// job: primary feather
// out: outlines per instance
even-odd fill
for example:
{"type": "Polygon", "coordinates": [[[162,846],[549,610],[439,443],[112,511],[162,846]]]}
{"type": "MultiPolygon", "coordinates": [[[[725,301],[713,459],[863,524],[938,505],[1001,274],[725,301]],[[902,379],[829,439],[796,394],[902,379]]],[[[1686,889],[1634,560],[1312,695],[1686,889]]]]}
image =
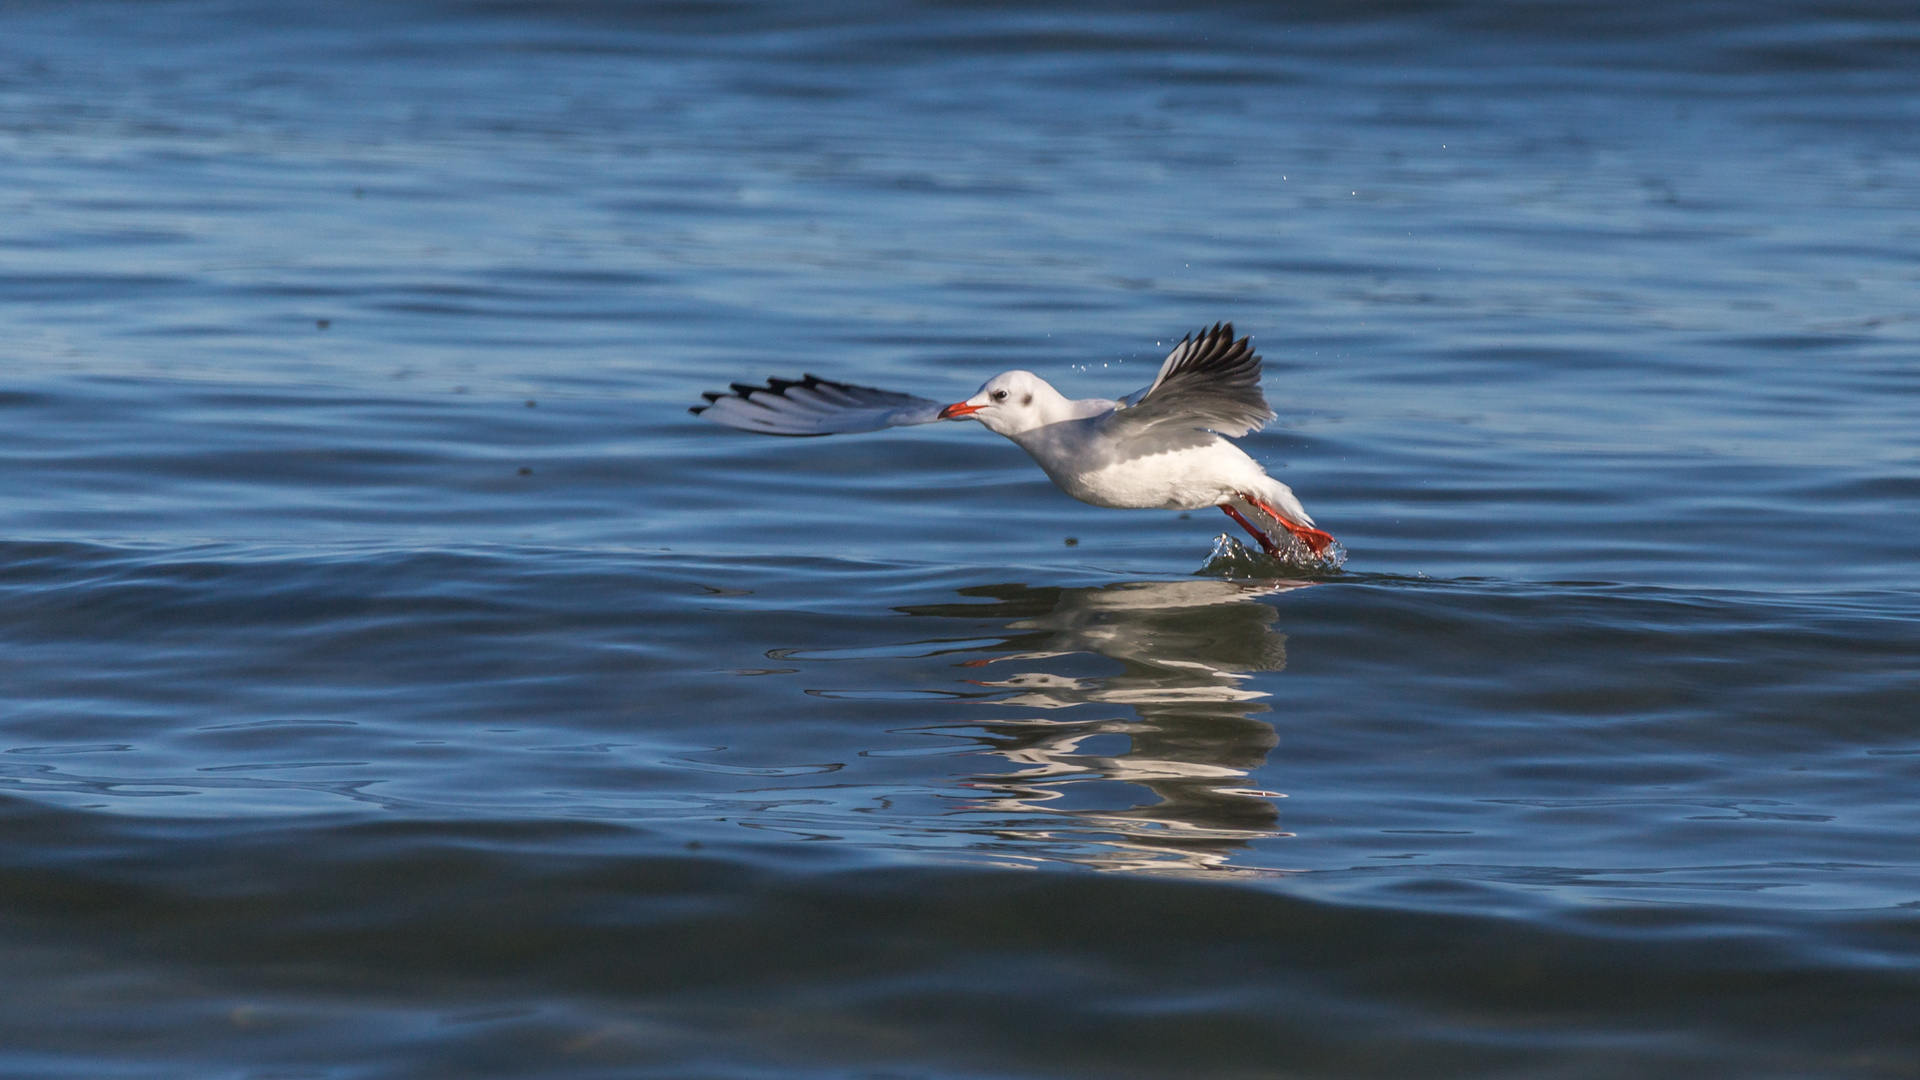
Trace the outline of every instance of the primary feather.
{"type": "Polygon", "coordinates": [[[1246,336],[1235,341],[1232,323],[1218,323],[1210,330],[1186,337],[1171,351],[1151,385],[1121,400],[1121,407],[1109,422],[1118,429],[1143,432],[1163,425],[1204,430],[1238,438],[1259,429],[1275,417],[1260,387],[1262,361],[1246,336]]]}
{"type": "Polygon", "coordinates": [[[703,392],[708,404],[690,408],[691,413],[737,429],[767,434],[790,436],[816,436],[874,431],[889,427],[928,423],[937,419],[941,403],[907,394],[827,380],[808,374],[798,381],[771,377],[765,386],[733,383],[729,393],[703,392]]]}

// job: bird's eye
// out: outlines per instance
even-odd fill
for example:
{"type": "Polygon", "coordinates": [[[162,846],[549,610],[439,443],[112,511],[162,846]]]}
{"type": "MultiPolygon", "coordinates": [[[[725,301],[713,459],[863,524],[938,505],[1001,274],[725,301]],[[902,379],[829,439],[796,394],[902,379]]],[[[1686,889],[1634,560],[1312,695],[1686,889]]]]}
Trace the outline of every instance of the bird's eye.
{"type": "Polygon", "coordinates": [[[994,401],[1005,401],[1009,395],[1007,390],[1001,389],[993,392],[991,396],[994,401]]]}

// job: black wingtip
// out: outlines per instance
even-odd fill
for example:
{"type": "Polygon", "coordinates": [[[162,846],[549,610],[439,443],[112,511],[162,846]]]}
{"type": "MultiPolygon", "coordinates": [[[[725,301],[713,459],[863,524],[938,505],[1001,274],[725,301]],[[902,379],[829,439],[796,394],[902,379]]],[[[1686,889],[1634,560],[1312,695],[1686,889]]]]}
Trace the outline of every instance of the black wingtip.
{"type": "MultiPolygon", "coordinates": [[[[877,388],[830,380],[808,373],[798,380],[771,376],[763,386],[739,382],[730,383],[730,392],[701,392],[706,404],[689,408],[695,416],[725,400],[736,400],[768,410],[770,398],[782,398],[828,412],[842,408],[871,409],[900,408],[916,404],[933,404],[906,395],[877,388]],[[824,401],[795,397],[792,392],[798,390],[823,392],[824,401]]],[[[814,437],[832,432],[805,432],[763,431],[760,433],[796,437],[814,437]]],[[[730,406],[722,414],[731,427],[737,415],[730,406]]]]}
{"type": "Polygon", "coordinates": [[[1220,372],[1236,369],[1252,372],[1256,378],[1262,361],[1252,345],[1251,336],[1236,338],[1234,325],[1231,321],[1222,320],[1190,336],[1191,345],[1179,366],[1182,370],[1220,372]]]}

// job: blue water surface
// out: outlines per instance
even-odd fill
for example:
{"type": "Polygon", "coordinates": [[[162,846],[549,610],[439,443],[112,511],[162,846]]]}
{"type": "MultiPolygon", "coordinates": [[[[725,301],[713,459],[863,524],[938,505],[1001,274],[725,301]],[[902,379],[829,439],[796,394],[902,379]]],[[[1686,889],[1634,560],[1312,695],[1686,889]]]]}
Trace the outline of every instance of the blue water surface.
{"type": "Polygon", "coordinates": [[[297,6],[236,2],[18,4],[0,23],[0,847],[0,1075],[27,1077],[1911,1076],[1920,1058],[1920,591],[1920,21],[1906,5],[1484,3],[1057,7],[1018,4],[420,3],[297,6]],[[1352,553],[1343,573],[1293,577],[1209,559],[1224,516],[1093,509],[1061,495],[1016,447],[968,423],[823,439],[755,438],[689,416],[702,390],[803,372],[957,401],[1001,369],[1029,368],[1078,397],[1139,388],[1179,336],[1224,318],[1256,340],[1277,422],[1243,442],[1352,553]]]}

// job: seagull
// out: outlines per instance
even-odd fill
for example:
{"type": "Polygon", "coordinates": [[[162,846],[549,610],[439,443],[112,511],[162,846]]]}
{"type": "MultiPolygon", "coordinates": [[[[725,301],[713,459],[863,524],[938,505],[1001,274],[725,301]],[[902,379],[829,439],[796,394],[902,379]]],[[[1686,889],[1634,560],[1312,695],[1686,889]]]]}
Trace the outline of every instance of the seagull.
{"type": "Polygon", "coordinates": [[[1151,385],[1119,399],[1068,399],[1041,377],[1024,370],[1007,371],[988,380],[972,398],[949,404],[896,392],[828,380],[809,374],[798,380],[771,378],[763,387],[735,382],[727,393],[710,392],[690,412],[734,429],[781,436],[816,436],[862,432],[951,420],[974,420],[1024,449],[1061,490],[1080,501],[1107,508],[1193,510],[1215,505],[1252,535],[1270,556],[1296,564],[1337,566],[1342,554],[1333,536],[1317,527],[1289,487],[1276,480],[1229,438],[1245,436],[1275,418],[1260,388],[1261,359],[1246,336],[1236,340],[1231,322],[1184,337],[1165,359],[1151,385]]]}

